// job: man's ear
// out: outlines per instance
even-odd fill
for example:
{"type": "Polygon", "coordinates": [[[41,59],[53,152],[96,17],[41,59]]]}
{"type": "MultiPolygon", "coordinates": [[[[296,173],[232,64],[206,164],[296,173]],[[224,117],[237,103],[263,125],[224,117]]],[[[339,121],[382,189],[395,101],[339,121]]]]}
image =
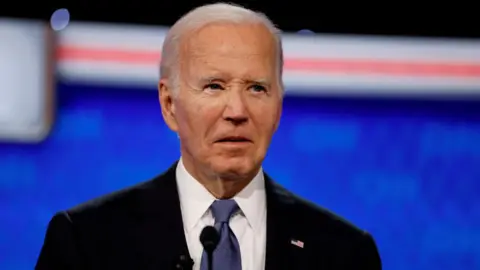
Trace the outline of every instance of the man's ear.
{"type": "Polygon", "coordinates": [[[279,109],[278,107],[277,117],[275,125],[274,132],[276,132],[280,124],[281,120],[282,113],[283,107],[283,102],[280,102],[279,109]]]}
{"type": "MultiPolygon", "coordinates": [[[[276,121],[275,123],[274,132],[276,132],[280,124],[282,115],[283,107],[283,99],[284,91],[282,88],[282,92],[279,94],[283,96],[280,96],[279,98],[277,110],[277,113],[275,121],[276,121]]],[[[283,84],[282,87],[283,89],[283,84]]]]}
{"type": "Polygon", "coordinates": [[[169,79],[161,78],[158,84],[158,95],[162,113],[165,122],[170,129],[175,132],[178,132],[178,127],[177,122],[175,116],[175,105],[173,101],[174,90],[169,83],[168,80],[169,79]]]}

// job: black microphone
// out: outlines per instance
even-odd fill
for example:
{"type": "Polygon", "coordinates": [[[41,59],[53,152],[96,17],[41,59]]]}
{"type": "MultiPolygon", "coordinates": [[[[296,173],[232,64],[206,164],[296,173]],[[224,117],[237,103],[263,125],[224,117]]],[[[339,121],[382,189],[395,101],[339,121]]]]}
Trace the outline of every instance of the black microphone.
{"type": "Polygon", "coordinates": [[[174,269],[183,270],[192,270],[194,263],[193,259],[192,259],[187,255],[181,255],[177,260],[175,263],[174,269]]]}
{"type": "Polygon", "coordinates": [[[212,267],[213,259],[213,253],[219,242],[220,238],[219,234],[216,229],[212,226],[205,226],[200,235],[200,241],[202,244],[204,249],[207,253],[208,259],[208,268],[209,270],[213,270],[213,265],[212,267]]]}

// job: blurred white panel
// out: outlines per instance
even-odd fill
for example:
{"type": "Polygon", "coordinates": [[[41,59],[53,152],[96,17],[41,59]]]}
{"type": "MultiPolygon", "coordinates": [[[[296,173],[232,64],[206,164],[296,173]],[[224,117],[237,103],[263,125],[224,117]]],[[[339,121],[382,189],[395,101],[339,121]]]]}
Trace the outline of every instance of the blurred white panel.
{"type": "Polygon", "coordinates": [[[46,28],[41,22],[28,21],[0,19],[0,141],[39,142],[48,134],[49,126],[46,104],[47,71],[46,52],[46,28]]]}

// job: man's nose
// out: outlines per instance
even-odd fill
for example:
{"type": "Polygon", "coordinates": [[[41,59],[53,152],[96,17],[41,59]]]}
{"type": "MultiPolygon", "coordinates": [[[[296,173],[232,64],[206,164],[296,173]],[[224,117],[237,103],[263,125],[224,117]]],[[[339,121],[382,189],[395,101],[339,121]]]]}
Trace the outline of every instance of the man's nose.
{"type": "Polygon", "coordinates": [[[242,95],[238,93],[230,93],[227,98],[226,105],[223,116],[225,120],[229,121],[235,124],[235,125],[239,125],[248,121],[248,113],[246,101],[242,95]]]}

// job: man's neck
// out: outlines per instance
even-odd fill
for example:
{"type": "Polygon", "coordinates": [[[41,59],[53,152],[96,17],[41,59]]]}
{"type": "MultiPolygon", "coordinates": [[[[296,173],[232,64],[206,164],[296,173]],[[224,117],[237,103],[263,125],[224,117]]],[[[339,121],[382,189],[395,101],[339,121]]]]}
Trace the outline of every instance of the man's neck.
{"type": "Polygon", "coordinates": [[[228,199],[233,197],[246,187],[253,179],[258,172],[252,173],[248,175],[243,176],[233,175],[220,175],[200,166],[196,166],[190,162],[186,159],[182,158],[183,164],[186,170],[190,175],[207,189],[215,198],[220,199],[228,199]]]}

